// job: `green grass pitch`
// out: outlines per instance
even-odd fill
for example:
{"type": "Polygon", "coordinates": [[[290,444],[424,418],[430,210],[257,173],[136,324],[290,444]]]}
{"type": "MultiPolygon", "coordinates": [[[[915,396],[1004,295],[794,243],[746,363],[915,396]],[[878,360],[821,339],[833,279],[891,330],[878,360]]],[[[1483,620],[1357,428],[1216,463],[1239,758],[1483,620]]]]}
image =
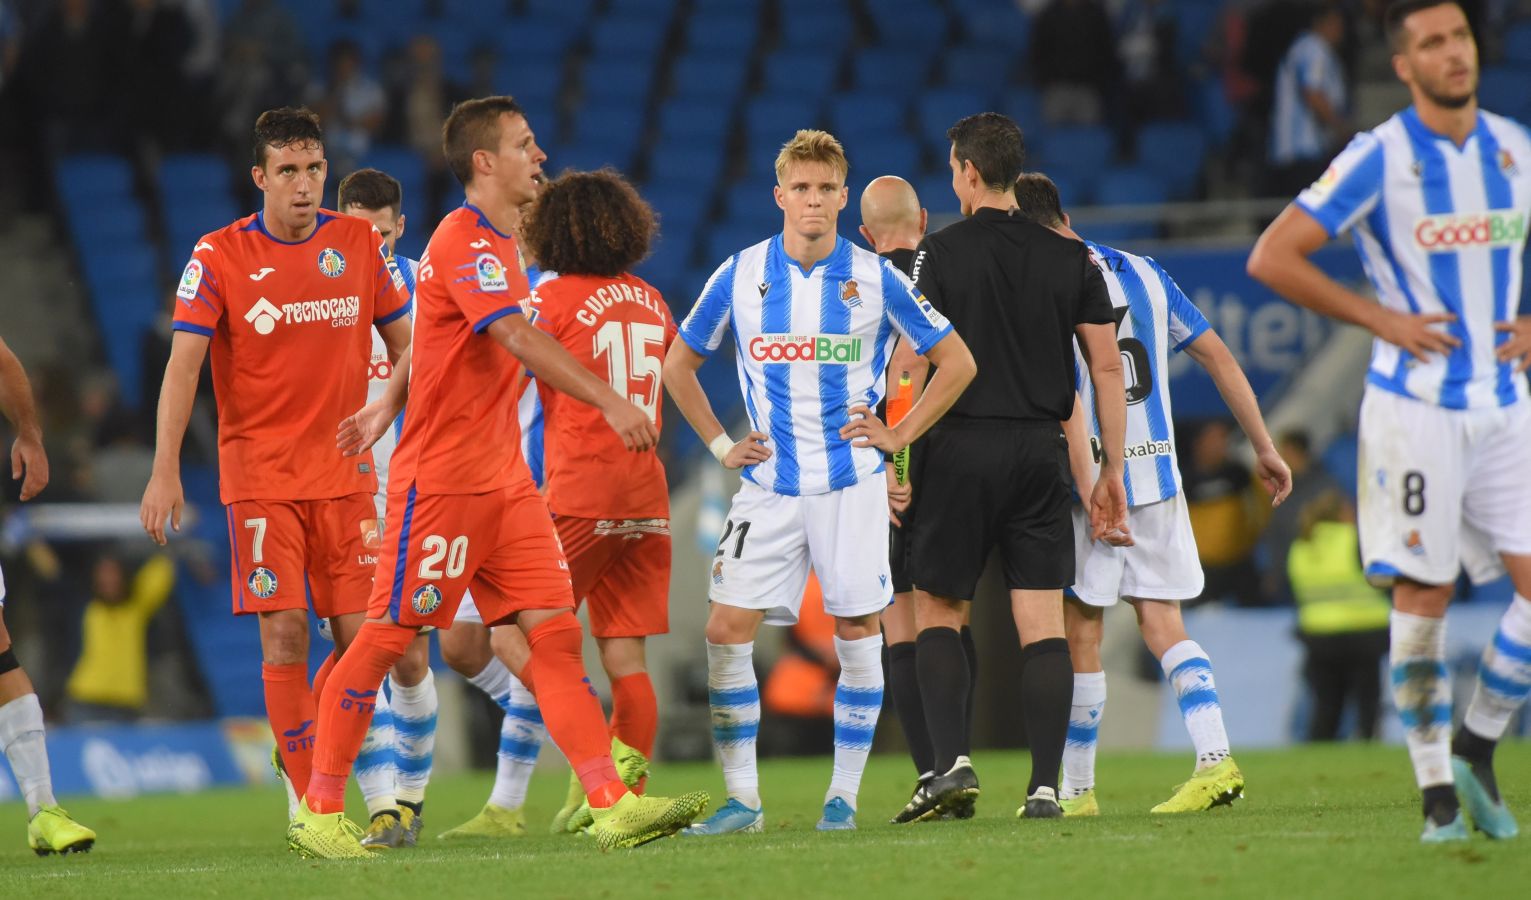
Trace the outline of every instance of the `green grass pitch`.
{"type": "MultiPolygon", "coordinates": [[[[1417,842],[1420,821],[1406,752],[1396,747],[1337,746],[1239,754],[1248,783],[1247,797],[1231,807],[1191,816],[1157,817],[1146,812],[1188,774],[1188,755],[1102,753],[1098,768],[1101,818],[1040,822],[1016,821],[1029,763],[1023,753],[979,752],[976,763],[984,788],[976,820],[896,827],[884,824],[912,789],[912,768],[902,756],[874,756],[861,791],[860,831],[826,834],[813,831],[830,771],[827,758],[765,761],[761,767],[768,826],[765,834],[709,839],[673,838],[632,851],[601,854],[584,838],[548,836],[545,824],[562,799],[566,781],[555,774],[538,775],[528,805],[532,835],[510,842],[442,845],[433,836],[476,812],[489,791],[488,773],[443,777],[430,786],[424,846],[371,863],[321,863],[302,860],[284,850],[284,801],[276,786],[113,801],[66,798],[66,808],[100,832],[96,851],[84,856],[37,858],[24,847],[23,807],[0,805],[0,898],[335,898],[342,897],[455,898],[826,897],[850,899],[995,897],[1126,898],[1265,897],[1506,898],[1525,895],[1531,882],[1531,836],[1496,844],[1476,834],[1466,846],[1422,847],[1417,842]]],[[[1497,766],[1512,807],[1531,820],[1531,743],[1501,747],[1497,766]]],[[[660,764],[649,782],[656,793],[704,787],[722,798],[721,776],[710,764],[660,764]]]]}

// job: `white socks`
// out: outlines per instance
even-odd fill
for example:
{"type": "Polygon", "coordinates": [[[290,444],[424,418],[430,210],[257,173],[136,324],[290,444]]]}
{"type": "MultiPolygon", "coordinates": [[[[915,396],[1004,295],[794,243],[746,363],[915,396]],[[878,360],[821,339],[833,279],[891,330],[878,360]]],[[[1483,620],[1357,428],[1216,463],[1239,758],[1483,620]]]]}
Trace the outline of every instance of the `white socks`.
{"type": "Polygon", "coordinates": [[[52,791],[49,761],[46,753],[42,710],[37,695],[33,693],[15,699],[0,707],[0,746],[9,762],[14,776],[27,804],[29,816],[35,815],[41,807],[57,805],[52,791]]]}
{"type": "Polygon", "coordinates": [[[1204,650],[1194,641],[1186,640],[1171,646],[1160,660],[1162,670],[1176,692],[1178,703],[1197,756],[1197,770],[1214,766],[1231,755],[1211,665],[1204,650]]]}
{"type": "Polygon", "coordinates": [[[1394,610],[1391,614],[1390,627],[1391,652],[1390,663],[1393,700],[1406,732],[1406,739],[1418,786],[1422,788],[1452,784],[1453,778],[1450,761],[1451,685],[1445,661],[1445,619],[1418,616],[1394,610]]]}
{"type": "Polygon", "coordinates": [[[376,695],[374,713],[353,768],[356,780],[365,801],[369,817],[388,811],[397,811],[396,780],[397,773],[395,766],[397,744],[391,708],[386,691],[380,689],[376,695]]]}
{"type": "Polygon", "coordinates": [[[529,784],[541,748],[548,735],[534,697],[521,681],[508,673],[508,686],[502,706],[506,712],[502,722],[495,780],[489,803],[504,809],[516,809],[524,804],[529,784]]]}
{"type": "Polygon", "coordinates": [[[834,701],[834,760],[831,784],[825,800],[839,797],[855,809],[861,779],[871,747],[883,700],[884,677],[881,659],[883,637],[879,634],[849,642],[834,636],[834,645],[841,669],[834,701]]]}
{"type": "Polygon", "coordinates": [[[752,661],[753,643],[723,645],[707,642],[709,696],[714,742],[722,766],[727,795],[752,809],[761,809],[756,751],[760,714],[759,692],[752,661]]]}
{"type": "Polygon", "coordinates": [[[390,679],[391,696],[390,700],[396,744],[397,801],[418,805],[422,803],[432,767],[438,705],[433,673],[427,668],[424,679],[415,686],[405,687],[390,679]]]}
{"type": "Polygon", "coordinates": [[[1065,799],[1079,797],[1094,787],[1095,763],[1099,726],[1107,696],[1106,679],[1104,671],[1074,674],[1072,703],[1063,758],[1063,776],[1060,795],[1065,799]]]}
{"type": "Polygon", "coordinates": [[[1464,723],[1469,731],[1495,742],[1501,739],[1511,718],[1531,693],[1531,602],[1517,593],[1501,620],[1495,635],[1483,655],[1474,694],[1466,713],[1464,723]]]}

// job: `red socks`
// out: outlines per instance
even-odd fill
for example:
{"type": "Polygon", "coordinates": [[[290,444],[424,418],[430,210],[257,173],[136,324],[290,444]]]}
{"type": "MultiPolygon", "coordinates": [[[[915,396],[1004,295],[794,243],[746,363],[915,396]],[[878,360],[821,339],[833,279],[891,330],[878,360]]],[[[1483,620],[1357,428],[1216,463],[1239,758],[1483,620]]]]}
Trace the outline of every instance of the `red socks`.
{"type": "Polygon", "coordinates": [[[345,784],[371,721],[377,694],[385,676],[409,646],[418,630],[382,621],[368,621],[360,630],[356,639],[334,667],[319,705],[319,736],[313,759],[314,772],[306,792],[307,802],[312,811],[323,814],[343,812],[345,784]]]}
{"type": "Polygon", "coordinates": [[[582,633],[579,621],[569,612],[547,620],[530,631],[527,636],[536,677],[538,705],[551,738],[566,755],[579,778],[593,807],[609,807],[626,792],[610,759],[610,738],[599,701],[586,676],[581,655],[582,633]]]}
{"type": "Polygon", "coordinates": [[[304,794],[309,784],[315,741],[317,720],[315,700],[309,688],[307,664],[273,665],[262,664],[265,703],[270,724],[288,777],[299,797],[304,794]]]}
{"type": "MultiPolygon", "coordinates": [[[[658,713],[656,696],[648,672],[640,671],[611,681],[613,705],[611,724],[611,734],[626,744],[640,751],[647,757],[652,756],[657,726],[658,713]]],[[[635,793],[644,794],[646,778],[633,787],[635,793]]]]}
{"type": "Polygon", "coordinates": [[[312,686],[312,692],[316,707],[322,695],[324,687],[338,662],[339,651],[331,651],[313,677],[312,686]]]}

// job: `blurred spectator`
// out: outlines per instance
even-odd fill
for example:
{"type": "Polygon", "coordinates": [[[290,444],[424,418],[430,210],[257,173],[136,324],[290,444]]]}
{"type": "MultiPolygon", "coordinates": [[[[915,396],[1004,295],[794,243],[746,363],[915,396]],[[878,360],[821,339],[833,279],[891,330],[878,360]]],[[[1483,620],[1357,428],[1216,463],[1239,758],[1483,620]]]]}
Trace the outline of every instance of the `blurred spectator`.
{"type": "Polygon", "coordinates": [[[123,71],[118,25],[92,0],[60,0],[50,5],[33,31],[25,36],[16,72],[19,89],[26,94],[24,119],[42,126],[41,138],[48,154],[119,149],[112,113],[123,71]]]}
{"type": "MultiPolygon", "coordinates": [[[[225,29],[226,42],[237,40],[252,42],[263,49],[264,63],[272,67],[275,76],[283,82],[296,85],[306,83],[307,46],[295,18],[276,0],[244,0],[230,18],[225,29]]],[[[233,60],[224,60],[225,71],[233,64],[233,60]]]]}
{"type": "Polygon", "coordinates": [[[834,700],[839,674],[839,665],[833,642],[835,631],[834,619],[824,612],[821,587],[815,575],[810,574],[798,623],[787,630],[786,646],[765,680],[761,696],[765,719],[759,732],[764,755],[819,755],[833,745],[834,723],[834,700]]]}
{"type": "Polygon", "coordinates": [[[1263,521],[1260,503],[1251,471],[1230,455],[1230,425],[1224,420],[1209,420],[1195,432],[1190,455],[1181,458],[1185,461],[1182,478],[1190,518],[1205,576],[1204,600],[1232,599],[1240,606],[1252,606],[1260,603],[1259,580],[1251,555],[1263,521]]]}
{"type": "Polygon", "coordinates": [[[1170,3],[1165,0],[1130,0],[1121,13],[1118,44],[1123,66],[1128,115],[1135,125],[1155,120],[1184,118],[1188,112],[1185,81],[1175,54],[1177,32],[1170,3]]]}
{"type": "Polygon", "coordinates": [[[1361,565],[1354,507],[1339,491],[1329,489],[1301,508],[1302,530],[1298,540],[1292,544],[1286,567],[1298,609],[1298,631],[1306,649],[1304,676],[1313,702],[1307,737],[1311,741],[1333,741],[1339,736],[1342,716],[1348,701],[1355,702],[1357,736],[1368,741],[1376,736],[1380,701],[1381,661],[1388,651],[1390,605],[1386,597],[1367,582],[1361,565]]]}
{"type": "Polygon", "coordinates": [[[1032,77],[1042,94],[1042,112],[1047,121],[1056,124],[1098,124],[1103,120],[1106,98],[1119,81],[1120,69],[1111,21],[1103,4],[1095,0],[1054,0],[1037,15],[1032,31],[1031,50],[1032,77]]]}
{"type": "Polygon", "coordinates": [[[216,124],[216,111],[204,101],[214,91],[221,61],[222,44],[217,0],[180,0],[188,24],[190,44],[181,62],[181,71],[189,101],[181,118],[183,127],[179,136],[187,149],[212,150],[216,124]]]}
{"type": "Polygon", "coordinates": [[[150,153],[185,146],[192,105],[186,86],[182,62],[192,47],[193,35],[190,22],[180,6],[164,0],[130,0],[125,32],[118,36],[124,57],[123,70],[115,75],[124,85],[126,130],[134,135],[139,149],[150,153]]]}
{"type": "Polygon", "coordinates": [[[1340,484],[1313,459],[1309,435],[1305,431],[1295,430],[1283,433],[1278,439],[1278,452],[1287,462],[1293,474],[1293,491],[1283,504],[1271,511],[1261,540],[1262,556],[1266,563],[1263,580],[1263,590],[1268,603],[1283,605],[1293,603],[1285,565],[1289,549],[1301,531],[1303,511],[1310,501],[1327,492],[1340,492],[1340,484]]]}
{"type": "Polygon", "coordinates": [[[4,0],[0,0],[0,90],[2,90],[19,62],[22,38],[20,20],[4,0]]]}
{"type": "Polygon", "coordinates": [[[376,134],[380,131],[387,113],[387,101],[383,88],[365,71],[360,46],[352,40],[340,40],[331,45],[329,53],[329,78],[325,84],[310,89],[309,104],[320,116],[325,132],[326,154],[333,170],[345,172],[354,169],[366,155],[376,134]]]}
{"type": "Polygon", "coordinates": [[[1346,35],[1346,20],[1339,6],[1321,5],[1311,13],[1308,29],[1298,36],[1282,59],[1275,78],[1268,161],[1271,166],[1271,193],[1283,197],[1294,196],[1321,175],[1341,140],[1346,137],[1347,89],[1344,69],[1338,51],[1346,35]]]}
{"type": "Polygon", "coordinates": [[[66,685],[69,718],[74,721],[128,721],[139,717],[148,699],[148,664],[147,641],[148,625],[169,597],[175,581],[174,566],[164,555],[155,555],[143,564],[128,584],[122,562],[113,555],[105,555],[94,566],[92,598],[84,610],[82,650],[66,685]]]}
{"type": "Polygon", "coordinates": [[[402,138],[402,142],[416,151],[425,161],[429,170],[435,172],[444,169],[441,130],[456,94],[446,77],[442,63],[440,45],[430,35],[416,35],[408,44],[395,88],[395,95],[390,107],[397,119],[395,132],[402,138]]]}

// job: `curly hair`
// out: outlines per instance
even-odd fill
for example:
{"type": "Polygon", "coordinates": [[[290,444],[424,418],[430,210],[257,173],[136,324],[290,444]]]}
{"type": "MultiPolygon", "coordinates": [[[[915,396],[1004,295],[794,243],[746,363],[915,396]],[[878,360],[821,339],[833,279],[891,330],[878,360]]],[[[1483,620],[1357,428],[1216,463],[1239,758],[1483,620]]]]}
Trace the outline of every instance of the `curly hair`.
{"type": "Polygon", "coordinates": [[[306,107],[284,107],[263,112],[256,121],[253,133],[253,159],[257,167],[264,168],[269,149],[279,149],[295,145],[318,144],[322,149],[324,138],[318,115],[306,107]]]}
{"type": "Polygon", "coordinates": [[[656,214],[624,177],[610,167],[591,172],[567,171],[542,188],[522,226],[522,236],[541,268],[569,275],[594,275],[612,277],[625,273],[646,257],[658,230],[656,214]]]}

